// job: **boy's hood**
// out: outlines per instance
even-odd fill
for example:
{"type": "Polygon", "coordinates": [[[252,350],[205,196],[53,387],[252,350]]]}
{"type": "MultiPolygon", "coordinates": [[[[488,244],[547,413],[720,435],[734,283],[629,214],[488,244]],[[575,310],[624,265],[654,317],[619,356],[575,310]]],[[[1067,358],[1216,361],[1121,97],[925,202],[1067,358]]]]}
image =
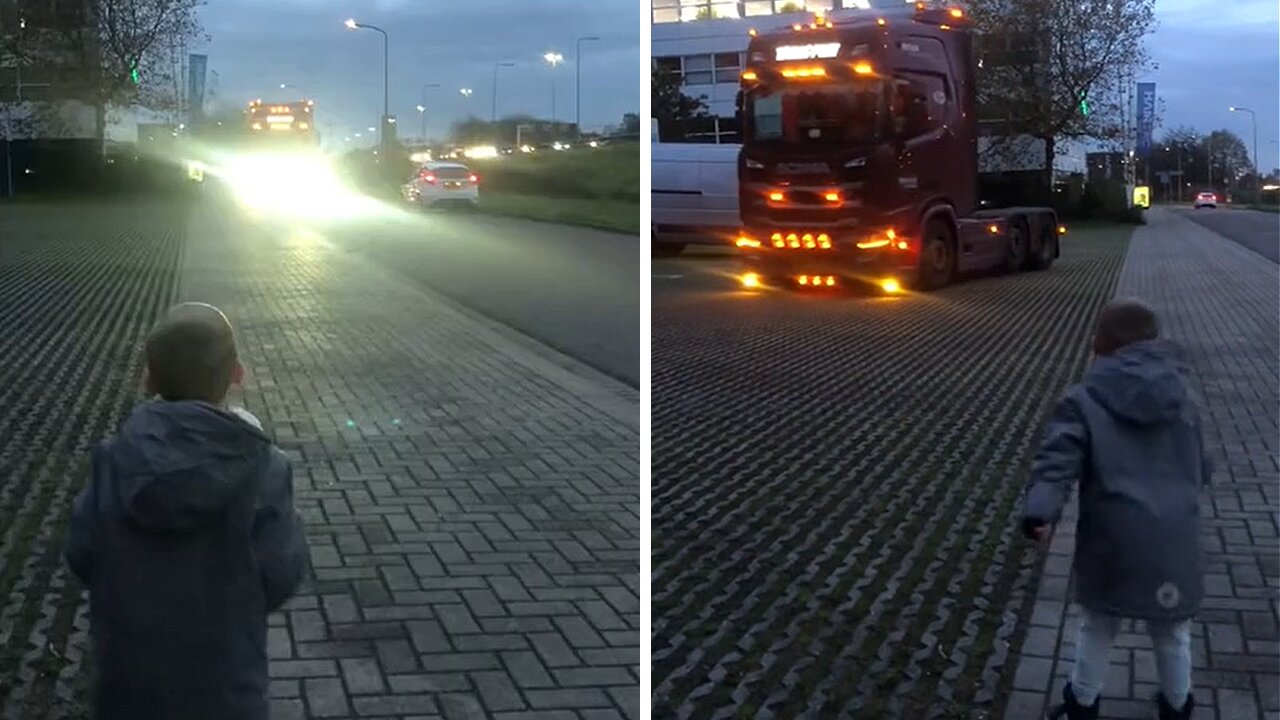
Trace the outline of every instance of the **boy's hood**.
{"type": "Polygon", "coordinates": [[[232,413],[202,402],[149,402],[139,406],[131,413],[111,451],[111,467],[120,501],[133,522],[144,528],[160,531],[183,531],[198,527],[245,491],[254,478],[262,456],[270,441],[260,430],[232,413]]]}
{"type": "Polygon", "coordinates": [[[1180,418],[1189,395],[1185,379],[1185,367],[1177,347],[1165,341],[1146,341],[1128,345],[1112,355],[1099,357],[1085,374],[1084,383],[1090,396],[1116,417],[1140,425],[1157,425],[1172,422],[1180,418]]]}

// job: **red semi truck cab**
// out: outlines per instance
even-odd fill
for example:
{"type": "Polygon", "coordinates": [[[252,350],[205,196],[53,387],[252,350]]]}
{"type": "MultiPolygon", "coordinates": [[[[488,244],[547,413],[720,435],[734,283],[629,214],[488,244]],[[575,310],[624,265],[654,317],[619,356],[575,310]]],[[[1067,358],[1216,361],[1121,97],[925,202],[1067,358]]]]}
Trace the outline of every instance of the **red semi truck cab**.
{"type": "Polygon", "coordinates": [[[866,14],[837,22],[820,16],[810,23],[751,37],[741,84],[740,106],[743,146],[739,159],[739,199],[742,233],[737,240],[747,264],[744,286],[766,283],[832,286],[854,279],[870,281],[892,292],[908,286],[935,289],[949,284],[957,273],[1002,266],[1010,270],[1046,268],[1058,254],[1058,233],[1064,232],[1051,208],[978,209],[978,172],[973,53],[970,28],[962,9],[918,5],[894,14],[866,14]]]}

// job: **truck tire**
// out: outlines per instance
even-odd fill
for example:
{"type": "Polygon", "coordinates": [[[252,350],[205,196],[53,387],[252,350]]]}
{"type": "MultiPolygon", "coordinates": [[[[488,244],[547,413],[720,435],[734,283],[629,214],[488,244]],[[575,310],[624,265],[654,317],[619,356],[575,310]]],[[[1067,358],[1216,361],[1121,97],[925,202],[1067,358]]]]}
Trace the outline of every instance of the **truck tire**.
{"type": "Polygon", "coordinates": [[[956,241],[954,233],[950,225],[942,220],[934,219],[926,224],[921,244],[920,263],[918,271],[917,286],[922,290],[937,290],[945,287],[951,283],[954,276],[956,264],[956,241]]]}
{"type": "Polygon", "coordinates": [[[1043,271],[1049,269],[1053,263],[1057,253],[1058,236],[1054,227],[1042,228],[1040,241],[1036,245],[1035,251],[1028,259],[1029,269],[1036,271],[1043,271]]]}
{"type": "Polygon", "coordinates": [[[1006,258],[1003,269],[1007,273],[1013,273],[1029,268],[1030,233],[1026,221],[1023,217],[1016,217],[1008,224],[1009,234],[1009,243],[1006,249],[1006,258]]]}

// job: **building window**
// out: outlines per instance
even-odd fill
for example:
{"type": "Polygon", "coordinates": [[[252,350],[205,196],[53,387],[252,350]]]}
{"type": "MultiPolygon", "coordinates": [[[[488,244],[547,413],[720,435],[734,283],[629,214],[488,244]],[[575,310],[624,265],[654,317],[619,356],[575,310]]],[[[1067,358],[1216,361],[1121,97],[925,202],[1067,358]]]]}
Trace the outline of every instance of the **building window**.
{"type": "Polygon", "coordinates": [[[733,18],[740,17],[737,0],[680,0],[681,4],[680,17],[682,21],[691,21],[712,19],[733,18]]]}
{"type": "Polygon", "coordinates": [[[723,83],[735,83],[739,82],[742,70],[742,63],[743,53],[720,53],[714,56],[715,72],[714,82],[718,84],[723,83]]]}
{"type": "Polygon", "coordinates": [[[653,0],[652,9],[652,20],[654,24],[663,23],[678,22],[680,19],[679,0],[653,0]]]}
{"type": "Polygon", "coordinates": [[[714,83],[712,55],[692,55],[683,57],[683,76],[685,85],[708,85],[714,83]]]}

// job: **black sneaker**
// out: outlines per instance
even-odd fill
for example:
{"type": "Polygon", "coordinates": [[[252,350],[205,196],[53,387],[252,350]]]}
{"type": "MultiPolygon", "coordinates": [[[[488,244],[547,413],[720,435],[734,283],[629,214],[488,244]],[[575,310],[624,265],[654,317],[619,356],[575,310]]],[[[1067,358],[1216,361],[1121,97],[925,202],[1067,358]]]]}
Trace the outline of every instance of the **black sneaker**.
{"type": "Polygon", "coordinates": [[[1175,709],[1168,701],[1165,697],[1162,692],[1158,692],[1156,698],[1158,709],[1158,720],[1190,720],[1195,707],[1195,703],[1194,696],[1189,693],[1186,701],[1181,709],[1175,709]]]}
{"type": "Polygon", "coordinates": [[[1063,687],[1063,703],[1050,710],[1045,716],[1045,720],[1097,720],[1100,712],[1100,698],[1096,699],[1093,705],[1087,707],[1080,704],[1076,699],[1070,683],[1063,687]]]}

